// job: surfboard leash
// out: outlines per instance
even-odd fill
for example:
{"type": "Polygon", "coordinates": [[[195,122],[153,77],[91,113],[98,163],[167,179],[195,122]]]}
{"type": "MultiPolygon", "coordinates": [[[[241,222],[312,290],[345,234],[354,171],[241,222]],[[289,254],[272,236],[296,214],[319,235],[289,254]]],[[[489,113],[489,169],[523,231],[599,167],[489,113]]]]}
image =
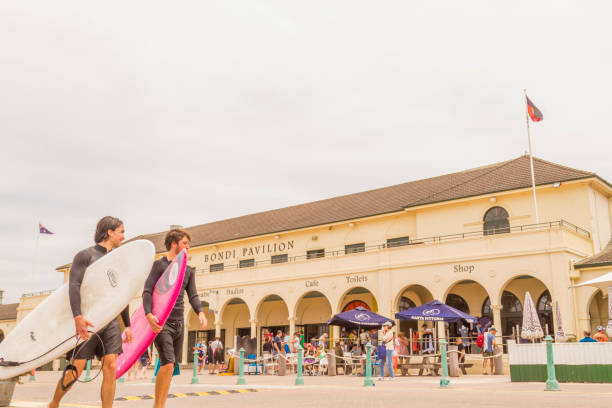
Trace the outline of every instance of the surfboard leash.
{"type": "MultiPolygon", "coordinates": [[[[89,380],[79,380],[79,375],[78,371],[76,367],[73,363],[77,354],[81,349],[77,350],[79,340],[81,340],[79,336],[77,336],[75,346],[72,352],[70,361],[63,371],[60,384],[63,391],[68,390],[73,384],[77,382],[86,383],[90,382],[94,380],[99,376],[102,371],[104,364],[104,356],[102,359],[102,363],[97,373],[89,380]],[[72,372],[74,378],[66,384],[64,382],[66,374],[69,370],[72,372]]],[[[88,332],[97,336],[99,341],[102,348],[102,355],[105,356],[105,348],[101,338],[97,333],[88,330],[88,332]]],[[[89,341],[93,338],[91,337],[85,341],[81,344],[81,348],[89,341]]]]}

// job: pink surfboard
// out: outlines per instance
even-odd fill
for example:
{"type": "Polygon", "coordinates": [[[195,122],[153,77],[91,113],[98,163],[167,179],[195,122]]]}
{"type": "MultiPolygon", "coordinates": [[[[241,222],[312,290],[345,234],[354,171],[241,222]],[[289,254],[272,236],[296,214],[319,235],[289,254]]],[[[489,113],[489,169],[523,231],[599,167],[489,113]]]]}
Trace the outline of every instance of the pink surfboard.
{"type": "MultiPolygon", "coordinates": [[[[182,288],[186,266],[187,258],[186,251],[184,250],[179,253],[165,270],[156,284],[152,296],[152,314],[158,318],[159,325],[163,327],[167,320],[174,306],[182,288]]],[[[145,316],[143,306],[141,305],[131,317],[132,342],[128,343],[122,343],[123,353],[118,356],[117,361],[116,379],[120,378],[139,358],[150,345],[153,341],[156,335],[152,330],[145,316]]],[[[125,333],[121,338],[125,341],[125,333]]]]}

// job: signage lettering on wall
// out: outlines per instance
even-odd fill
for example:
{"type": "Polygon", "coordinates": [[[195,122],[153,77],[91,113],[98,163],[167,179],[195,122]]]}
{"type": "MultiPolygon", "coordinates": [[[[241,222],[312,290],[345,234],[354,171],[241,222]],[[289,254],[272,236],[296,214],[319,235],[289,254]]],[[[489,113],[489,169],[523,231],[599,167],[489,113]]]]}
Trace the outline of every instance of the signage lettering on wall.
{"type": "Polygon", "coordinates": [[[308,281],[305,281],[305,286],[308,287],[318,287],[319,285],[319,281],[317,280],[312,280],[308,281]]]}
{"type": "Polygon", "coordinates": [[[471,273],[475,270],[475,266],[470,264],[464,265],[456,264],[458,265],[454,265],[453,270],[456,273],[463,273],[463,272],[467,273],[471,273]]]}
{"type": "Polygon", "coordinates": [[[294,249],[294,240],[290,240],[285,242],[279,242],[271,243],[248,247],[244,247],[238,250],[234,249],[233,250],[219,251],[204,255],[204,263],[213,262],[220,262],[226,260],[235,259],[237,255],[241,257],[247,257],[287,251],[294,249]]]}
{"type": "Polygon", "coordinates": [[[236,288],[232,289],[227,289],[226,292],[227,295],[240,295],[244,294],[244,289],[239,288],[236,288]]]}
{"type": "Polygon", "coordinates": [[[346,279],[346,283],[349,284],[359,283],[366,282],[368,281],[368,277],[365,275],[355,275],[351,276],[347,276],[346,279]]]}

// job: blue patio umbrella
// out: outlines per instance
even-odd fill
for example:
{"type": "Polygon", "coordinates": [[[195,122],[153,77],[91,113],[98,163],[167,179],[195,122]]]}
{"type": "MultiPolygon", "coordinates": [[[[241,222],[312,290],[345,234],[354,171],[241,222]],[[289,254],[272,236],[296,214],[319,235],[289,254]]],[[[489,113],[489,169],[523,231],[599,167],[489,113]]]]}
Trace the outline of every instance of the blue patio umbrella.
{"type": "Polygon", "coordinates": [[[477,323],[477,318],[436,300],[433,301],[423,305],[396,313],[395,316],[397,319],[430,321],[435,321],[458,322],[465,319],[468,323],[477,323]]]}
{"type": "Polygon", "coordinates": [[[354,309],[334,315],[328,322],[328,325],[333,325],[350,328],[367,328],[365,329],[381,328],[384,323],[388,322],[395,326],[395,322],[391,319],[375,313],[360,306],[354,309]]]}

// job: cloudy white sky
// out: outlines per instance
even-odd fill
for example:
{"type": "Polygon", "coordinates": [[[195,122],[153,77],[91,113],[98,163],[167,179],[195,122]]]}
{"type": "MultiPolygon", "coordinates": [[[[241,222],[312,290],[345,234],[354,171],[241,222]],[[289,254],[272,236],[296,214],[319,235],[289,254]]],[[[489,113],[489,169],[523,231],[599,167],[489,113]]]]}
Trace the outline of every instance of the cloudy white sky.
{"type": "Polygon", "coordinates": [[[434,2],[378,1],[116,1],[57,1],[0,2],[0,205],[0,288],[6,290],[5,302],[17,301],[21,293],[56,288],[62,281],[55,267],[70,261],[76,251],[91,244],[95,224],[102,215],[113,214],[124,220],[128,236],[165,230],[169,224],[192,225],[427,177],[518,157],[527,149],[523,87],[545,115],[532,129],[535,156],[595,173],[612,181],[612,105],[612,3],[608,1],[438,1],[434,2]],[[36,228],[38,220],[57,234],[41,237],[38,266],[32,277],[36,228]]]}

